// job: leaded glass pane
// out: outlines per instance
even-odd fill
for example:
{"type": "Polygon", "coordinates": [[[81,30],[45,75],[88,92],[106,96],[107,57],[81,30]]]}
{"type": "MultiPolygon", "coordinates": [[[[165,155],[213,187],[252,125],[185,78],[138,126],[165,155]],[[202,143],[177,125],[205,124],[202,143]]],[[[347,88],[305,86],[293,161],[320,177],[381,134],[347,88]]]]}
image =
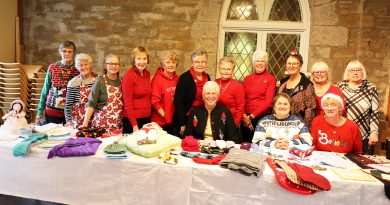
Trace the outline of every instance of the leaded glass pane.
{"type": "Polygon", "coordinates": [[[232,0],[229,7],[227,19],[230,20],[258,20],[258,16],[256,6],[253,0],[232,0]]]}
{"type": "Polygon", "coordinates": [[[289,21],[300,22],[301,20],[301,11],[300,7],[299,0],[275,0],[272,6],[269,18],[270,21],[289,21]]]}
{"type": "Polygon", "coordinates": [[[280,34],[272,33],[267,35],[267,46],[266,50],[267,50],[269,57],[269,72],[271,73],[279,80],[285,77],[285,57],[291,49],[292,50],[299,50],[300,46],[300,35],[298,34],[280,34]]]}
{"type": "Polygon", "coordinates": [[[244,77],[252,73],[252,63],[251,58],[256,48],[257,37],[256,33],[232,32],[226,32],[225,35],[224,52],[224,56],[230,55],[234,57],[236,61],[236,67],[233,78],[241,82],[244,78],[244,77]]]}

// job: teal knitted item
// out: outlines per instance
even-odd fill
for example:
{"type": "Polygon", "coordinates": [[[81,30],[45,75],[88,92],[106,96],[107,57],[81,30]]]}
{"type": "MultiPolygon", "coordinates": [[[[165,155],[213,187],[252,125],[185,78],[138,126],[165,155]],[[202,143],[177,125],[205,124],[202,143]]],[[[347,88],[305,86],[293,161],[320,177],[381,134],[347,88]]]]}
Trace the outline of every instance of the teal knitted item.
{"type": "Polygon", "coordinates": [[[29,153],[29,149],[31,144],[39,140],[46,139],[47,139],[47,135],[46,134],[42,134],[34,133],[33,134],[29,136],[30,137],[26,139],[19,143],[14,146],[13,150],[13,154],[15,157],[20,156],[27,156],[29,153]]]}

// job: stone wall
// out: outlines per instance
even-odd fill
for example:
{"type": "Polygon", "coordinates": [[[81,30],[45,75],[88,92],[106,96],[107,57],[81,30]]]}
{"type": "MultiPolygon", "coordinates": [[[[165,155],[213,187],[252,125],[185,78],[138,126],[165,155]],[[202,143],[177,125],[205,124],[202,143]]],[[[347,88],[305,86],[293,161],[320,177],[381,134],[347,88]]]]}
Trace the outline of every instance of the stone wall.
{"type": "MultiPolygon", "coordinates": [[[[181,73],[190,66],[190,53],[198,47],[204,47],[210,54],[207,72],[214,78],[217,58],[218,26],[222,0],[200,0],[196,1],[178,0],[69,0],[23,0],[25,59],[26,63],[47,65],[59,58],[56,49],[59,43],[65,39],[73,40],[76,44],[79,52],[91,53],[95,60],[95,68],[101,68],[105,53],[115,53],[120,54],[123,72],[130,67],[130,52],[136,46],[144,46],[150,50],[151,58],[149,69],[153,74],[159,63],[159,54],[163,51],[171,49],[176,51],[180,55],[181,61],[177,72],[181,73]]],[[[333,73],[333,83],[341,80],[345,67],[350,60],[360,59],[366,67],[368,72],[368,79],[378,87],[380,97],[381,109],[387,108],[387,97],[389,81],[390,63],[390,0],[310,0],[311,28],[309,58],[309,67],[318,60],[324,60],[331,66],[333,73]]]]}
{"type": "Polygon", "coordinates": [[[387,104],[387,98],[390,79],[389,75],[390,71],[390,0],[310,0],[311,14],[311,29],[309,59],[309,67],[318,60],[323,60],[327,62],[332,69],[332,74],[333,82],[338,82],[342,79],[345,68],[349,61],[355,59],[359,59],[366,67],[369,81],[373,83],[377,86],[380,98],[381,111],[386,112],[387,104]]]}

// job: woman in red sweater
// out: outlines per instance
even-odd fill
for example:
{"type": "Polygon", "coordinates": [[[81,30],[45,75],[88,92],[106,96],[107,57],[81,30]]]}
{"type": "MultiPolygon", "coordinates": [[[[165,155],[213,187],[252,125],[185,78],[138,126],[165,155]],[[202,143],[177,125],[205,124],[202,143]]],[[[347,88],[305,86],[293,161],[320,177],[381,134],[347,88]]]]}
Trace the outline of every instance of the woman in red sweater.
{"type": "Polygon", "coordinates": [[[147,50],[143,47],[137,47],[133,49],[132,56],[132,68],[127,71],[123,77],[122,82],[122,87],[124,107],[123,128],[123,133],[131,133],[138,130],[140,128],[145,124],[150,122],[151,112],[151,95],[152,91],[150,77],[150,72],[146,69],[149,62],[149,54],[147,50]]]}
{"type": "Polygon", "coordinates": [[[152,90],[151,103],[153,108],[151,120],[156,123],[169,133],[173,135],[172,116],[173,118],[174,108],[173,99],[176,87],[178,81],[178,77],[176,73],[176,69],[179,63],[178,55],[174,52],[169,51],[164,53],[161,57],[161,67],[157,68],[156,73],[152,80],[152,90]]]}
{"type": "Polygon", "coordinates": [[[245,112],[244,108],[245,102],[245,95],[243,85],[237,81],[233,79],[233,77],[235,66],[235,61],[233,57],[224,57],[219,60],[218,66],[218,70],[221,77],[215,80],[220,88],[220,95],[218,101],[224,106],[228,108],[231,112],[233,116],[236,126],[238,127],[245,112]]]}
{"type": "Polygon", "coordinates": [[[252,74],[245,77],[243,84],[245,92],[245,110],[246,114],[243,115],[242,122],[242,135],[244,142],[252,142],[252,138],[254,134],[254,129],[260,119],[265,115],[270,114],[272,105],[273,99],[275,95],[276,85],[276,78],[267,71],[268,63],[268,54],[264,51],[258,50],[254,52],[252,60],[253,66],[255,72],[252,74]]]}
{"type": "Polygon", "coordinates": [[[342,113],[344,109],[343,99],[338,95],[332,93],[328,93],[323,96],[321,100],[321,105],[324,111],[324,115],[319,115],[313,119],[312,124],[311,130],[311,134],[313,138],[313,144],[316,150],[343,153],[349,153],[362,154],[362,140],[360,130],[356,123],[349,119],[342,116],[342,113]]]}

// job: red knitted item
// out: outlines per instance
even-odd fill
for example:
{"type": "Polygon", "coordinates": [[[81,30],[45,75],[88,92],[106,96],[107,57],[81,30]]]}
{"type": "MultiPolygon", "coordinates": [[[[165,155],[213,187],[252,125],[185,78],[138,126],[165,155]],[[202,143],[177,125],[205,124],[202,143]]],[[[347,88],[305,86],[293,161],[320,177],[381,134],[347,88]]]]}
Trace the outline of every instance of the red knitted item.
{"type": "Polygon", "coordinates": [[[186,136],[185,139],[183,139],[181,144],[183,151],[192,152],[199,152],[199,149],[198,140],[196,139],[192,136],[186,136]]]}
{"type": "Polygon", "coordinates": [[[297,174],[298,178],[302,181],[306,182],[311,183],[322,189],[327,191],[331,189],[331,186],[329,181],[323,176],[314,172],[312,168],[300,164],[294,163],[288,163],[288,164],[297,174]]]}
{"type": "Polygon", "coordinates": [[[218,165],[219,165],[222,159],[223,160],[227,155],[228,154],[223,154],[225,155],[218,156],[211,159],[199,158],[196,157],[192,158],[193,161],[200,164],[218,165]]]}
{"type": "Polygon", "coordinates": [[[273,171],[277,180],[278,184],[289,191],[294,192],[299,194],[308,195],[313,194],[317,191],[312,190],[308,188],[291,182],[287,177],[285,172],[283,171],[278,170],[275,161],[271,158],[268,157],[266,160],[268,164],[273,171]]]}

